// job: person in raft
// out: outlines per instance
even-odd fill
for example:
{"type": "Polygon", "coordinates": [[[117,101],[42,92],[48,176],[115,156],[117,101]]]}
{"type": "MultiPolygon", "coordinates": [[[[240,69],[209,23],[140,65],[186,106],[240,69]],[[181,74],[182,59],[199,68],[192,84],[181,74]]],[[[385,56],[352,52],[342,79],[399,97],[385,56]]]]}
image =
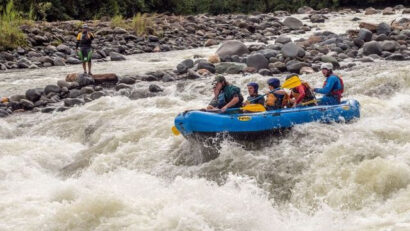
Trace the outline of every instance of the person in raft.
{"type": "Polygon", "coordinates": [[[250,104],[259,104],[264,105],[265,101],[264,96],[259,94],[258,93],[259,86],[257,83],[253,82],[247,84],[247,87],[249,95],[247,98],[247,99],[244,104],[244,106],[250,104]]]}
{"type": "Polygon", "coordinates": [[[314,92],[325,95],[320,99],[319,100],[319,105],[331,105],[340,104],[342,96],[342,94],[344,90],[344,86],[342,78],[338,76],[333,73],[333,67],[332,63],[322,63],[321,68],[322,72],[326,79],[324,83],[323,88],[316,88],[315,87],[314,92]]]}
{"type": "Polygon", "coordinates": [[[283,89],[280,89],[280,80],[277,78],[269,78],[267,82],[269,88],[269,92],[267,94],[267,98],[265,104],[265,108],[268,110],[276,110],[282,108],[283,108],[288,104],[289,96],[283,89]]]}
{"type": "MultiPolygon", "coordinates": [[[[290,107],[296,107],[296,106],[301,104],[305,106],[311,106],[316,105],[316,102],[314,93],[312,89],[308,83],[301,80],[302,84],[296,87],[291,89],[290,98],[289,103],[290,101],[290,107]]],[[[295,76],[299,78],[299,76],[295,74],[290,74],[292,75],[287,76],[286,80],[295,76]]]]}
{"type": "Polygon", "coordinates": [[[87,63],[88,65],[88,74],[92,76],[91,70],[92,48],[91,44],[94,38],[94,36],[90,31],[89,33],[89,28],[87,24],[82,25],[82,32],[78,33],[77,38],[76,47],[76,51],[83,65],[83,69],[85,74],[87,73],[86,69],[87,63]],[[77,49],[80,48],[80,50],[77,49]]]}
{"type": "Polygon", "coordinates": [[[221,75],[219,75],[215,77],[214,84],[214,97],[210,103],[207,108],[207,110],[212,110],[219,109],[223,112],[224,112],[229,108],[233,108],[242,107],[243,97],[241,94],[241,91],[239,87],[233,85],[226,81],[225,77],[221,75]]]}

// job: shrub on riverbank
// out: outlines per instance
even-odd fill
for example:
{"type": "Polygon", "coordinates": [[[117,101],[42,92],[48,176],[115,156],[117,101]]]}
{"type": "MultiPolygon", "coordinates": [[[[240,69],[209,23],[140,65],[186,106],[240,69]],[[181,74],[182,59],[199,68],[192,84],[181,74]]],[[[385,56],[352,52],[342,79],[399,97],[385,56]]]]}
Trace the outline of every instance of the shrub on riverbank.
{"type": "Polygon", "coordinates": [[[17,48],[19,46],[23,46],[27,43],[25,34],[21,31],[19,27],[24,21],[19,12],[15,10],[14,5],[12,0],[4,8],[0,5],[0,50],[5,50],[17,48]]]}
{"type": "Polygon", "coordinates": [[[130,30],[134,31],[135,34],[139,36],[144,35],[159,35],[159,36],[163,33],[160,31],[156,31],[153,19],[155,18],[155,14],[151,16],[147,14],[138,13],[133,16],[133,18],[129,20],[125,20],[121,15],[114,16],[111,21],[111,26],[112,28],[119,27],[130,30]]]}

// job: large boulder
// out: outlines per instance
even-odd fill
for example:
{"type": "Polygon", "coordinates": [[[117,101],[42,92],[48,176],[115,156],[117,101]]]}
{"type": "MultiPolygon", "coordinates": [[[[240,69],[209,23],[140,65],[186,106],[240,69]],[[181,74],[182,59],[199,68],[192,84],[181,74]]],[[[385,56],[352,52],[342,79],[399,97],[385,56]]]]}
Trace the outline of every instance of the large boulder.
{"type": "Polygon", "coordinates": [[[298,19],[294,17],[287,17],[283,22],[284,25],[292,29],[300,29],[303,25],[302,21],[301,21],[298,19]]]}
{"type": "Polygon", "coordinates": [[[230,40],[225,42],[217,49],[216,54],[223,60],[234,55],[242,56],[242,55],[250,53],[246,45],[243,43],[239,41],[234,40],[230,40]]]}
{"type": "Polygon", "coordinates": [[[292,42],[291,42],[284,45],[281,50],[282,54],[286,57],[294,58],[297,57],[302,57],[305,55],[305,51],[300,47],[294,43],[292,42]]]}
{"type": "Polygon", "coordinates": [[[391,32],[391,26],[388,24],[384,22],[380,23],[377,27],[377,34],[382,34],[389,35],[391,32]]]}
{"type": "Polygon", "coordinates": [[[21,101],[20,99],[20,104],[22,105],[25,110],[32,110],[34,107],[34,103],[31,101],[26,99],[22,99],[21,101]]]}
{"type": "Polygon", "coordinates": [[[64,44],[61,44],[56,47],[57,51],[62,52],[68,55],[70,55],[72,50],[71,49],[71,48],[64,44]]]}
{"type": "Polygon", "coordinates": [[[372,37],[372,32],[370,30],[366,29],[360,29],[358,36],[358,38],[366,42],[371,41],[372,37]]]}
{"type": "Polygon", "coordinates": [[[116,83],[118,80],[118,76],[116,74],[112,73],[107,73],[105,74],[93,74],[92,77],[94,80],[96,84],[109,83],[116,83]]]}
{"type": "Polygon", "coordinates": [[[257,70],[269,68],[268,67],[269,62],[263,54],[254,54],[247,57],[247,66],[249,67],[253,67],[257,70]]]}
{"type": "Polygon", "coordinates": [[[363,54],[365,55],[369,55],[374,54],[381,55],[382,53],[382,47],[380,43],[376,41],[372,41],[364,44],[363,49],[363,54]]]}
{"type": "Polygon", "coordinates": [[[192,68],[194,65],[194,63],[192,59],[187,59],[183,61],[177,65],[177,70],[179,74],[182,74],[187,73],[188,69],[192,68]]]}
{"type": "Polygon", "coordinates": [[[314,14],[310,16],[310,21],[313,23],[324,23],[325,21],[325,17],[321,14],[314,14]]]}
{"type": "Polygon", "coordinates": [[[68,98],[64,100],[64,106],[69,107],[75,106],[76,105],[80,105],[84,104],[84,101],[80,99],[76,98],[68,98]]]}

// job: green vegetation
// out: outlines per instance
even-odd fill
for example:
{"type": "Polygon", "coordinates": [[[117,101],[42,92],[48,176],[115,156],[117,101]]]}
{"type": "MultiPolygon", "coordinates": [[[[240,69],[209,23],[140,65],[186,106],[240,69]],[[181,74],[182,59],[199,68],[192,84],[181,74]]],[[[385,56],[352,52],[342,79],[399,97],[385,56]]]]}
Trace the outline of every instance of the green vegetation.
{"type": "MultiPolygon", "coordinates": [[[[131,18],[138,13],[160,13],[189,14],[207,13],[214,14],[237,13],[268,12],[279,10],[295,11],[300,7],[305,5],[310,6],[315,9],[341,7],[364,7],[371,6],[376,7],[391,6],[397,4],[409,4],[410,0],[367,0],[362,1],[352,0],[101,0],[97,1],[91,0],[14,0],[15,5],[19,11],[28,13],[32,10],[31,15],[37,19],[45,19],[49,21],[73,19],[80,20],[85,20],[106,17],[113,17],[117,15],[121,15],[125,18],[131,18]]],[[[0,0],[0,6],[6,7],[8,0],[0,0]]]]}
{"type": "Polygon", "coordinates": [[[156,30],[154,26],[155,26],[153,20],[156,16],[155,14],[150,16],[147,14],[138,13],[130,20],[126,20],[122,17],[124,16],[118,15],[114,16],[111,20],[111,26],[112,28],[119,27],[133,31],[134,31],[135,35],[141,36],[142,35],[147,35],[149,34],[161,36],[163,32],[157,31],[156,30]]]}
{"type": "Polygon", "coordinates": [[[12,0],[5,5],[7,6],[0,6],[0,50],[4,50],[17,48],[19,46],[23,46],[27,43],[25,35],[20,29],[19,27],[24,21],[20,13],[21,12],[16,11],[14,7],[13,1],[12,0]]]}

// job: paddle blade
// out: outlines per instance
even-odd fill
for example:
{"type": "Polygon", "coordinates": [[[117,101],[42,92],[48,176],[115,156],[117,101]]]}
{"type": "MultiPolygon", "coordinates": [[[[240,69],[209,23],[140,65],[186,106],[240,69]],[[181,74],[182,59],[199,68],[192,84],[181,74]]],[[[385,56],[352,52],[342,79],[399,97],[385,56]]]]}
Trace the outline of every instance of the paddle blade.
{"type": "Polygon", "coordinates": [[[178,129],[174,126],[171,128],[173,134],[176,136],[178,136],[180,133],[178,129]]]}
{"type": "Polygon", "coordinates": [[[241,109],[245,111],[256,112],[262,112],[266,111],[266,109],[263,105],[259,104],[249,104],[245,106],[241,108],[241,109]]]}
{"type": "Polygon", "coordinates": [[[302,83],[299,78],[298,76],[294,76],[288,79],[283,83],[282,88],[294,88],[302,84],[302,83]]]}

